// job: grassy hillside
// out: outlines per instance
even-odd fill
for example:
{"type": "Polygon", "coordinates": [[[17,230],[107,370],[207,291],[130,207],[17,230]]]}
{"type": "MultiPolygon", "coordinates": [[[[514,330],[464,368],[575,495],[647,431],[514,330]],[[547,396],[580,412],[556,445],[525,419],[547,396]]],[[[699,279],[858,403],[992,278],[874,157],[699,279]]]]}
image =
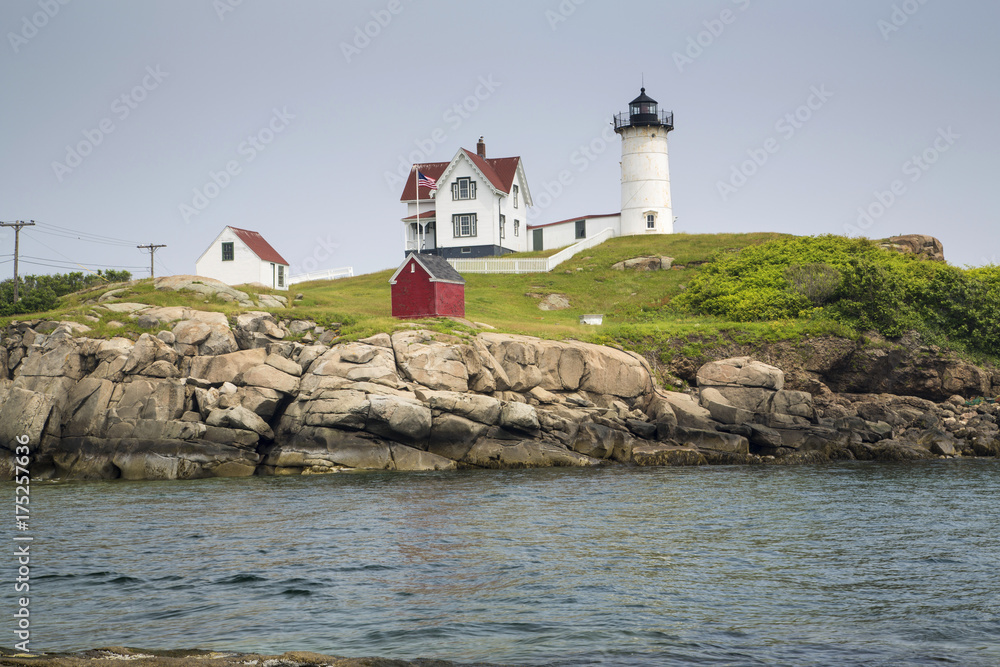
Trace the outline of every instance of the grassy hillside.
{"type": "MultiPolygon", "coordinates": [[[[777,239],[782,235],[767,233],[747,234],[687,235],[616,238],[578,255],[548,274],[494,275],[466,274],[466,320],[487,324],[507,332],[556,338],[613,339],[615,330],[641,323],[657,323],[670,329],[689,327],[691,318],[665,312],[664,308],[716,254],[777,239]],[[610,267],[621,260],[643,255],[665,255],[674,258],[674,270],[653,272],[617,271],[610,267]],[[566,310],[543,311],[539,307],[542,298],[551,294],[565,295],[571,306],[566,310]],[[579,324],[580,315],[589,313],[603,313],[605,325],[597,329],[579,324]]],[[[398,328],[401,323],[392,319],[388,281],[393,271],[389,270],[348,279],[298,284],[292,289],[303,294],[295,309],[298,316],[322,317],[335,313],[360,331],[398,328]]],[[[695,317],[696,323],[707,327],[716,318],[695,317]]]]}
{"type": "MultiPolygon", "coordinates": [[[[795,237],[770,233],[659,236],[616,238],[578,255],[548,274],[466,276],[466,319],[506,332],[609,343],[644,352],[678,351],[723,337],[739,344],[794,339],[809,335],[858,336],[860,332],[874,330],[889,336],[916,329],[932,342],[993,360],[1000,337],[1000,271],[993,267],[968,271],[881,250],[868,241],[831,237],[795,237]],[[611,270],[614,263],[641,255],[663,255],[675,258],[672,270],[645,272],[611,270]],[[543,297],[554,294],[567,297],[570,307],[545,312],[538,307],[543,297]],[[604,326],[594,327],[578,324],[581,314],[604,314],[604,326]]],[[[273,311],[276,316],[342,323],[341,333],[350,339],[413,325],[391,318],[389,281],[392,269],[353,278],[293,285],[287,296],[303,295],[289,308],[273,311]]],[[[185,305],[232,314],[240,310],[236,305],[184,294],[156,292],[149,281],[139,281],[116,295],[119,299],[159,305],[185,305]]],[[[21,317],[55,317],[83,321],[102,289],[63,297],[58,311],[21,317]]],[[[102,336],[121,332],[112,320],[125,322],[124,332],[139,332],[125,317],[104,313],[98,323],[88,322],[102,336]]],[[[466,327],[449,319],[418,322],[439,330],[462,330],[466,327]]]]}

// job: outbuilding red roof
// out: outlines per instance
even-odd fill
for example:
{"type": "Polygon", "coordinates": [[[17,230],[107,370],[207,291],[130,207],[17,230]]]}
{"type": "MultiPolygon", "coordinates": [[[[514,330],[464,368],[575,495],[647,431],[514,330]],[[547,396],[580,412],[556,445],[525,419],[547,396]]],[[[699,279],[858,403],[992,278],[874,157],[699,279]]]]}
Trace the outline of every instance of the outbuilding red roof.
{"type": "Polygon", "coordinates": [[[289,266],[289,264],[258,232],[229,226],[233,231],[261,260],[289,266]]]}

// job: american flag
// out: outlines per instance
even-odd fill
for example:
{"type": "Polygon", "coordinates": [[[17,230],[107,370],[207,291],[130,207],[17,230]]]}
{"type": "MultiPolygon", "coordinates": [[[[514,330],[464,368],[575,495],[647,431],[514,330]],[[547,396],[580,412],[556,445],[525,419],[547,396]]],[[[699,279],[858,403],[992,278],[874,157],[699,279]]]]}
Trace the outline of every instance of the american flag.
{"type": "Polygon", "coordinates": [[[417,172],[417,185],[427,187],[431,192],[436,191],[438,187],[435,180],[429,177],[418,171],[417,172]]]}

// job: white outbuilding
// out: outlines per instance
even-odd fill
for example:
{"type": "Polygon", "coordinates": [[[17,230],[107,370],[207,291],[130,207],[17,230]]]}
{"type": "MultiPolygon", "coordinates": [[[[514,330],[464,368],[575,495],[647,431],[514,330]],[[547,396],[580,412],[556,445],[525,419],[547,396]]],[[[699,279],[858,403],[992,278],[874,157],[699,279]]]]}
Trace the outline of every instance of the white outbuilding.
{"type": "Polygon", "coordinates": [[[230,285],[259,283],[278,290],[288,290],[289,264],[258,232],[227,226],[223,230],[196,262],[196,275],[214,278],[230,285]]]}

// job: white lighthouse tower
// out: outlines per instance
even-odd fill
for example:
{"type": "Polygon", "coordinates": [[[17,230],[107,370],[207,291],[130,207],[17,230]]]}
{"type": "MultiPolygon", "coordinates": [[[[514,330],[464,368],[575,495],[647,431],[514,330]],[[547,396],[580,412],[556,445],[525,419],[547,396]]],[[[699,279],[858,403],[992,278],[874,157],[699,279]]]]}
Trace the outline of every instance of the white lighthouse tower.
{"type": "Polygon", "coordinates": [[[670,191],[667,135],[673,128],[673,112],[659,112],[657,102],[646,94],[642,87],[640,96],[630,103],[628,112],[616,115],[614,120],[615,132],[622,136],[621,183],[621,193],[622,197],[620,231],[621,236],[673,233],[673,218],[670,191]]]}

